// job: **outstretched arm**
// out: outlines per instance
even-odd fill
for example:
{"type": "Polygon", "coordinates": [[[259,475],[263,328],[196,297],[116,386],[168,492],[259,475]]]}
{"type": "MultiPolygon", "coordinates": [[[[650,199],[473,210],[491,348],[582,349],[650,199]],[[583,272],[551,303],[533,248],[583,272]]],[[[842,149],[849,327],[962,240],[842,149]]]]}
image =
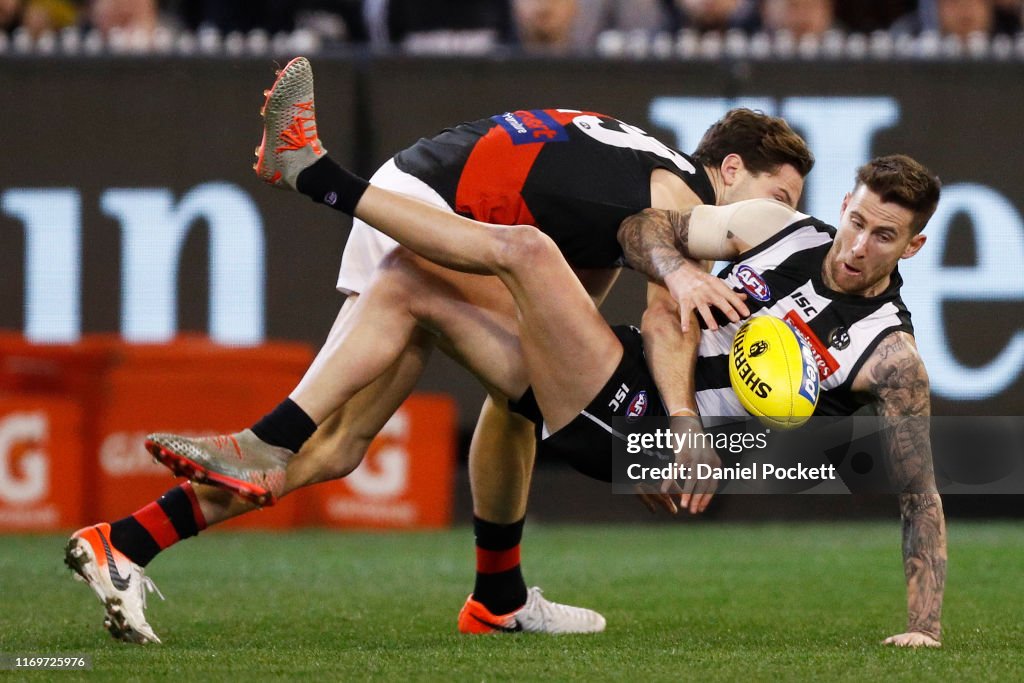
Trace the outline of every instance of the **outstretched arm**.
{"type": "Polygon", "coordinates": [[[903,531],[902,547],[907,590],[908,619],[906,632],[886,639],[884,643],[899,646],[940,646],[940,623],[947,564],[946,535],[942,504],[935,485],[929,432],[930,396],[928,375],[911,336],[903,332],[894,332],[885,338],[858,375],[854,387],[868,390],[875,395],[879,415],[883,421],[887,463],[893,480],[898,489],[903,531]]]}
{"type": "MultiPolygon", "coordinates": [[[[648,304],[642,319],[642,330],[646,360],[671,417],[672,428],[678,433],[692,432],[700,433],[702,429],[697,408],[694,376],[700,334],[695,325],[683,333],[678,324],[679,309],[664,287],[651,283],[648,287],[648,304]]],[[[680,493],[680,506],[695,514],[706,510],[717,487],[717,483],[714,479],[700,480],[691,477],[681,488],[675,487],[672,491],[680,493]]],[[[716,468],[721,463],[713,448],[695,447],[678,453],[677,461],[695,470],[697,464],[704,463],[716,468]]],[[[659,495],[650,496],[674,512],[668,491],[662,490],[659,495]]]]}

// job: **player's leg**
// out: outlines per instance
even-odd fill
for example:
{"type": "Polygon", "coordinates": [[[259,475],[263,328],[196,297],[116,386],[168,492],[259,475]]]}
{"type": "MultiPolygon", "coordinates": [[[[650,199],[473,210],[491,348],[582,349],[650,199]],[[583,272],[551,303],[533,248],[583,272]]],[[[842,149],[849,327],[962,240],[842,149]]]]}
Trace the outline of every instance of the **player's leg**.
{"type": "MultiPolygon", "coordinates": [[[[492,613],[501,614],[523,604],[527,589],[517,560],[536,450],[533,422],[510,411],[506,400],[489,396],[483,404],[469,449],[469,474],[472,493],[477,554],[477,571],[473,598],[484,604],[492,613]],[[516,555],[516,561],[492,562],[493,552],[504,552],[516,555]]],[[[618,274],[618,269],[582,270],[577,275],[597,306],[603,301],[618,274]]]]}
{"type": "Polygon", "coordinates": [[[176,470],[183,461],[188,478],[197,479],[199,471],[209,480],[246,496],[274,499],[283,489],[286,464],[313,433],[315,426],[391,366],[421,325],[452,340],[452,353],[486,383],[506,395],[521,396],[527,385],[522,365],[516,325],[508,292],[496,279],[455,273],[425,262],[422,268],[415,268],[414,256],[405,251],[392,253],[377,270],[372,283],[353,305],[350,321],[322,348],[317,361],[290,398],[248,430],[233,435],[192,439],[172,434],[151,436],[146,445],[156,457],[176,470]]]}
{"type": "MultiPolygon", "coordinates": [[[[186,482],[124,518],[108,523],[100,523],[78,530],[68,541],[65,556],[66,564],[88,583],[105,607],[105,626],[115,638],[135,643],[160,642],[145,616],[144,590],[156,589],[144,571],[158,553],[214,525],[257,508],[255,504],[220,488],[186,482]]],[[[433,337],[419,329],[394,365],[328,419],[287,466],[284,494],[306,485],[346,475],[360,463],[372,439],[412,390],[433,347],[433,337]]],[[[356,299],[353,295],[339,314],[333,330],[343,326],[356,299]]]]}
{"type": "MultiPolygon", "coordinates": [[[[353,396],[351,400],[326,418],[313,435],[287,464],[283,496],[303,487],[347,476],[361,463],[373,439],[412,391],[424,368],[434,344],[432,335],[417,329],[410,344],[393,365],[375,380],[353,396]]],[[[206,522],[210,526],[258,508],[256,504],[219,487],[196,484],[194,489],[206,522]]],[[[336,326],[347,316],[358,295],[353,295],[347,300],[336,326]]]]}
{"type": "Polygon", "coordinates": [[[527,505],[526,494],[529,490],[535,455],[534,424],[527,419],[509,411],[506,400],[489,396],[482,406],[470,446],[469,473],[474,506],[474,515],[497,524],[511,524],[523,518],[527,505]]]}
{"type": "MultiPolygon", "coordinates": [[[[523,347],[532,378],[542,382],[534,391],[550,413],[544,417],[552,430],[569,422],[599,392],[621,358],[621,346],[550,239],[532,228],[496,226],[480,223],[367,183],[328,158],[314,132],[312,71],[307,60],[298,57],[286,66],[267,95],[264,143],[258,152],[257,174],[270,183],[299,190],[313,199],[361,219],[422,256],[442,266],[467,273],[496,274],[508,285],[530,330],[530,345],[523,347]],[[531,273],[533,257],[543,258],[543,265],[531,273]],[[267,142],[276,145],[268,158],[267,142]],[[303,136],[291,134],[296,125],[303,136]]],[[[293,411],[291,406],[273,421],[298,434],[332,410],[314,395],[312,404],[293,411]]]]}
{"type": "MultiPolygon", "coordinates": [[[[489,396],[482,408],[470,448],[469,461],[470,482],[473,495],[477,569],[474,590],[460,614],[459,627],[464,632],[495,632],[483,622],[494,623],[504,615],[523,605],[529,596],[520,565],[520,549],[529,489],[536,449],[533,423],[509,411],[507,401],[489,396]]],[[[561,623],[553,626],[565,632],[585,633],[602,630],[604,619],[594,611],[576,608],[557,609],[561,623]]],[[[600,305],[618,275],[618,269],[582,270],[577,275],[596,305],[600,305]]]]}
{"type": "MultiPolygon", "coordinates": [[[[469,457],[469,474],[473,501],[474,535],[476,550],[476,575],[471,599],[481,603],[492,615],[504,615],[523,606],[527,598],[527,589],[520,565],[520,546],[525,519],[526,505],[535,454],[534,426],[532,422],[509,411],[506,400],[489,396],[483,404],[470,446],[469,457]]],[[[464,624],[466,609],[460,619],[460,630],[473,632],[473,624],[464,624]]]]}
{"type": "Polygon", "coordinates": [[[569,423],[598,393],[621,359],[621,346],[552,240],[530,226],[492,226],[438,211],[381,188],[370,186],[364,191],[355,209],[358,217],[431,261],[461,271],[497,274],[513,295],[520,318],[520,331],[529,378],[551,432],[569,423]]]}

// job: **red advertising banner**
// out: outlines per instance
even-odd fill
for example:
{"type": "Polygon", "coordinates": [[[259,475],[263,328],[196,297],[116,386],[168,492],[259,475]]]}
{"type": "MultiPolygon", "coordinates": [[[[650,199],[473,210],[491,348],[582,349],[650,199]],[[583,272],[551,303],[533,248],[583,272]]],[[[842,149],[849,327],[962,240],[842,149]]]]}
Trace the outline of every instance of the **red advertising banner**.
{"type": "MultiPolygon", "coordinates": [[[[0,532],[58,530],[118,519],[159,497],[178,482],[166,468],[154,462],[142,445],[147,433],[159,431],[198,435],[237,431],[272,409],[297,383],[313,357],[307,345],[292,343],[271,343],[249,348],[224,347],[201,337],[183,337],[170,344],[148,345],[127,344],[111,335],[97,335],[73,345],[32,345],[18,335],[0,335],[0,532]]],[[[449,396],[417,394],[406,401],[373,443],[364,462],[350,477],[285,497],[274,506],[237,518],[215,528],[285,528],[300,524],[367,528],[444,527],[451,519],[457,429],[455,403],[449,396]]]]}
{"type": "MultiPolygon", "coordinates": [[[[197,435],[228,433],[240,430],[268,412],[293,389],[312,358],[305,345],[272,343],[245,349],[222,347],[201,339],[187,339],[168,345],[126,345],[120,348],[117,360],[102,378],[103,404],[98,416],[93,504],[87,512],[90,521],[117,519],[150,502],[176,484],[168,469],[154,462],[142,444],[147,433],[161,431],[197,435]]],[[[273,507],[224,524],[224,528],[282,528],[294,525],[296,504],[287,497],[273,507]]]]}
{"type": "Polygon", "coordinates": [[[302,523],[347,528],[438,528],[448,525],[451,521],[455,465],[456,433],[456,407],[453,399],[444,395],[414,395],[403,404],[374,441],[363,463],[346,478],[318,485],[312,492],[312,500],[303,503],[302,523]]]}
{"type": "Polygon", "coordinates": [[[84,470],[81,409],[77,403],[66,398],[38,397],[0,398],[0,531],[52,531],[77,526],[80,522],[84,496],[83,475],[84,470]]]}

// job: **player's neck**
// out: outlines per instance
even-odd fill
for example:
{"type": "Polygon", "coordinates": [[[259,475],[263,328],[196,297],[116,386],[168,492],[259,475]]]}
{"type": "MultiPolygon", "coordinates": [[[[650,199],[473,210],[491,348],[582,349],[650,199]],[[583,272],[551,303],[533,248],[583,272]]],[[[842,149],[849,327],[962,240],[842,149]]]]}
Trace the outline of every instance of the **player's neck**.
{"type": "Polygon", "coordinates": [[[725,184],[719,167],[714,167],[704,166],[704,169],[710,180],[716,200],[716,205],[721,205],[725,190],[725,184]]]}

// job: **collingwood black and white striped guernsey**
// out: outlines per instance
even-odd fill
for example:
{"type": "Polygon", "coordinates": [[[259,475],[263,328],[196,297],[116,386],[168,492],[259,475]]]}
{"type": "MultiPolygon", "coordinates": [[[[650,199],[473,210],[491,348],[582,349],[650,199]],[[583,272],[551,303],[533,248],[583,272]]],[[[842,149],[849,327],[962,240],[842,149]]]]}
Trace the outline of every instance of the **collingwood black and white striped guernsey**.
{"type": "MultiPolygon", "coordinates": [[[[910,314],[900,296],[902,277],[894,270],[888,288],[878,296],[866,297],[833,291],[822,280],[822,265],[833,243],[836,229],[814,218],[800,214],[795,222],[745,254],[719,274],[735,289],[745,292],[752,317],[769,314],[790,322],[813,349],[821,380],[821,393],[815,415],[835,416],[851,414],[866,402],[866,397],[855,394],[851,386],[857,374],[879,342],[893,331],[913,332],[910,314]]],[[[731,342],[740,324],[723,319],[725,324],[715,331],[702,330],[696,370],[696,397],[701,414],[705,416],[739,416],[747,415],[730,386],[727,362],[731,342]]]]}

